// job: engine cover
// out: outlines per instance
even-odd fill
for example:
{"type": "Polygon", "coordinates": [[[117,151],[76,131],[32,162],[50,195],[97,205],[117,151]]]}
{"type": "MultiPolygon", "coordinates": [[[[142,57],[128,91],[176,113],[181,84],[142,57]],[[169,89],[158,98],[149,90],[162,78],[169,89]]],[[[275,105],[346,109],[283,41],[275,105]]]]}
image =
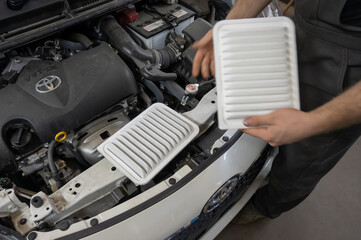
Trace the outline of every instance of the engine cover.
{"type": "Polygon", "coordinates": [[[0,122],[1,136],[0,140],[1,164],[3,168],[14,156],[17,144],[14,148],[14,141],[22,147],[31,142],[32,137],[43,143],[52,140],[59,131],[69,131],[78,127],[125,98],[137,92],[137,86],[133,74],[127,66],[107,43],[103,43],[92,49],[78,53],[72,57],[59,62],[47,61],[32,61],[21,72],[16,83],[0,90],[0,97],[1,111],[0,122]],[[13,128],[19,124],[31,128],[30,132],[24,136],[24,132],[13,128]]]}

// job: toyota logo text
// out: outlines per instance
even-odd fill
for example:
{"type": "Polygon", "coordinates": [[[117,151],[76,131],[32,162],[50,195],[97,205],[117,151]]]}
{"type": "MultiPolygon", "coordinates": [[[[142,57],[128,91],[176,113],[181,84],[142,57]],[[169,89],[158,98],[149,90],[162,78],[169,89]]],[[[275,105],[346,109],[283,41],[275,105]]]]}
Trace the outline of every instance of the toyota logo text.
{"type": "Polygon", "coordinates": [[[61,85],[61,78],[55,75],[51,75],[41,79],[41,80],[37,82],[36,87],[36,91],[40,93],[47,93],[53,91],[61,85]]]}

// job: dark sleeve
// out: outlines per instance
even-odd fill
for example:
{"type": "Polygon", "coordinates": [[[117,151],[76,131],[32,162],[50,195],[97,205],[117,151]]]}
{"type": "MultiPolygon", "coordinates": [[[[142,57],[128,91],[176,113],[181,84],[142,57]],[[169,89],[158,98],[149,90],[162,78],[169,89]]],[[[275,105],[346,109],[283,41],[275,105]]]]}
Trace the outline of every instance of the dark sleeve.
{"type": "Polygon", "coordinates": [[[340,20],[342,24],[346,25],[357,26],[361,27],[361,1],[359,0],[347,0],[347,1],[342,11],[340,20]]]}

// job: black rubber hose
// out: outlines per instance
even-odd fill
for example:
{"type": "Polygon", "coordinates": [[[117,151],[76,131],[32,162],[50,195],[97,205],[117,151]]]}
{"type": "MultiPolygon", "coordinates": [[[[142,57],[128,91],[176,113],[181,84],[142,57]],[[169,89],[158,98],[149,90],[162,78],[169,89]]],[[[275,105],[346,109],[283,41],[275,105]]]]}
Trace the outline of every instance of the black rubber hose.
{"type": "Polygon", "coordinates": [[[56,184],[59,188],[61,185],[61,184],[57,168],[56,168],[54,160],[54,150],[57,142],[54,140],[50,142],[48,149],[47,158],[48,158],[48,162],[52,177],[53,177],[56,182],[56,184]]]}
{"type": "Polygon", "coordinates": [[[87,48],[80,43],[66,40],[59,40],[59,44],[61,47],[73,50],[86,50],[87,48]]]}
{"type": "Polygon", "coordinates": [[[168,47],[160,50],[150,49],[144,49],[132,39],[130,35],[122,28],[114,18],[115,17],[107,16],[101,21],[100,27],[102,31],[109,40],[112,45],[118,50],[121,56],[127,59],[131,59],[133,58],[143,62],[149,61],[150,63],[158,66],[159,65],[164,69],[168,67],[172,64],[177,62],[177,57],[175,53],[168,47]]]}
{"type": "Polygon", "coordinates": [[[68,35],[68,40],[75,42],[77,42],[81,44],[85,49],[89,49],[93,44],[93,42],[87,37],[83,34],[79,33],[72,33],[68,35]]]}
{"type": "Polygon", "coordinates": [[[57,173],[57,169],[55,165],[54,160],[53,154],[56,143],[56,141],[54,140],[50,142],[48,149],[48,154],[47,154],[49,166],[50,170],[52,174],[55,173],[57,173]]]}
{"type": "Polygon", "coordinates": [[[103,20],[100,26],[101,30],[106,36],[109,40],[112,45],[118,50],[121,56],[128,59],[135,58],[141,61],[148,61],[155,65],[156,59],[152,52],[152,51],[141,48],[130,36],[118,23],[113,17],[107,17],[103,19],[103,20]]]}
{"type": "Polygon", "coordinates": [[[177,57],[174,53],[169,47],[165,47],[164,49],[159,50],[159,52],[161,56],[161,64],[162,68],[166,69],[167,68],[172,64],[177,62],[177,57]]]}
{"type": "Polygon", "coordinates": [[[204,81],[199,84],[199,88],[200,88],[206,85],[215,83],[215,78],[212,78],[212,79],[205,81],[204,81]]]}
{"type": "Polygon", "coordinates": [[[164,101],[164,97],[161,91],[154,83],[155,82],[153,82],[149,80],[144,80],[144,84],[155,96],[157,100],[157,102],[163,103],[164,101]]]}

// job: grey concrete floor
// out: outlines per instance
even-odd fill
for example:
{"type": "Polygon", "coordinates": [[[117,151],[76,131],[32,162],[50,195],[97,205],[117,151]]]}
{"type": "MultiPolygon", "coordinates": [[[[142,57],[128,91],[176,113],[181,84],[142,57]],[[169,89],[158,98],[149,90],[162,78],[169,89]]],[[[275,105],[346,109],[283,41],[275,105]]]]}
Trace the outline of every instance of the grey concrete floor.
{"type": "Polygon", "coordinates": [[[275,219],[263,219],[251,224],[243,225],[229,224],[218,236],[215,240],[264,240],[262,239],[272,240],[361,240],[361,137],[333,169],[323,178],[309,197],[303,202],[295,208],[275,219]]]}

